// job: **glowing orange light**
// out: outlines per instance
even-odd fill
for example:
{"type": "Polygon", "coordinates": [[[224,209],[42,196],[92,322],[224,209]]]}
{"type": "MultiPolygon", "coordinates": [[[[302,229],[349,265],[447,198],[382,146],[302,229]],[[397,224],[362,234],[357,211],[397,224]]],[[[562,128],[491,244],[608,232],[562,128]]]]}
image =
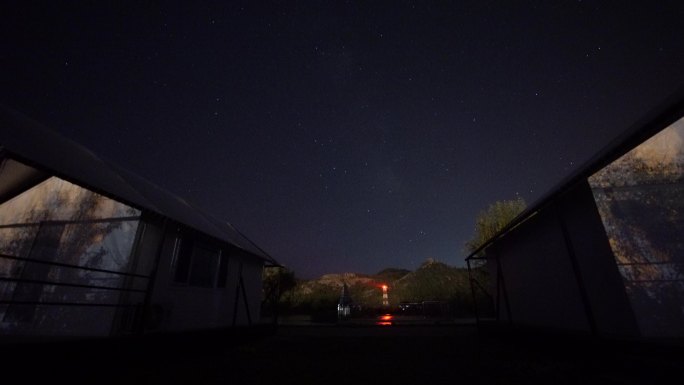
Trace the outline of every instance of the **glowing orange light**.
{"type": "Polygon", "coordinates": [[[377,322],[376,324],[380,326],[391,326],[392,324],[392,322],[377,322]]]}
{"type": "Polygon", "coordinates": [[[383,285],[381,286],[383,290],[387,290],[388,288],[388,286],[387,285],[383,285]]]}
{"type": "Polygon", "coordinates": [[[392,320],[393,316],[389,314],[386,314],[380,317],[380,319],[384,321],[388,321],[392,320]]]}

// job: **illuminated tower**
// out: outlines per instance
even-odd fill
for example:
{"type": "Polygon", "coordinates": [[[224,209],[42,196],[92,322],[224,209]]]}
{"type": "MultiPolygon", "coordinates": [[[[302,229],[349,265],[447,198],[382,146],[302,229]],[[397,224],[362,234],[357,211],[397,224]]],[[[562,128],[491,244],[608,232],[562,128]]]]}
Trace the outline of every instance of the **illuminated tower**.
{"type": "Polygon", "coordinates": [[[383,293],[382,302],[383,306],[389,306],[388,293],[388,286],[384,284],[382,286],[383,293]]]}

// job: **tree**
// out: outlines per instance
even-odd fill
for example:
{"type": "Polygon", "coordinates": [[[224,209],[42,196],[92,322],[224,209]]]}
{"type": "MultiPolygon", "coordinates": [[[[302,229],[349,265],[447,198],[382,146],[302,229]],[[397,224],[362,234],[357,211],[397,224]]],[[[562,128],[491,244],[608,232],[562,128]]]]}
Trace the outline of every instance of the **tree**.
{"type": "MultiPolygon", "coordinates": [[[[493,237],[501,230],[505,227],[526,208],[526,202],[521,198],[510,200],[496,201],[487,208],[479,213],[476,219],[474,236],[470,240],[466,242],[465,247],[468,253],[472,253],[493,237]]],[[[474,260],[475,264],[469,272],[474,308],[478,309],[477,313],[484,314],[494,315],[495,311],[494,299],[487,288],[491,288],[492,280],[489,274],[489,270],[485,265],[485,260],[474,260]]],[[[472,262],[468,265],[470,270],[472,262]]]]}
{"type": "Polygon", "coordinates": [[[283,267],[270,267],[264,269],[263,278],[263,299],[265,312],[271,311],[275,322],[278,312],[279,302],[284,294],[292,290],[296,285],[296,280],[294,272],[283,267]]]}
{"type": "Polygon", "coordinates": [[[472,239],[466,242],[466,248],[468,252],[473,252],[486,242],[507,225],[526,208],[526,202],[521,198],[517,198],[512,200],[497,201],[490,205],[487,209],[480,212],[476,218],[475,232],[472,239]]]}

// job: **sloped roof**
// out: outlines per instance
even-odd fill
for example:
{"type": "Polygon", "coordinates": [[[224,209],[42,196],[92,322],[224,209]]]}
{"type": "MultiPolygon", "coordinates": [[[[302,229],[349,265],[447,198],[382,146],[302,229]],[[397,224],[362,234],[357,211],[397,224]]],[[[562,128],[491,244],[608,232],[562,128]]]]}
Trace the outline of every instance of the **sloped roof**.
{"type": "Polygon", "coordinates": [[[466,260],[477,258],[478,254],[539,211],[552,204],[563,194],[598,171],[674,122],[684,116],[684,86],[680,87],[641,119],[640,119],[611,141],[586,162],[561,180],[558,184],[516,217],[507,225],[475,250],[466,256],[466,260]]]}
{"type": "Polygon", "coordinates": [[[102,159],[89,150],[73,141],[9,108],[0,105],[0,145],[5,153],[32,166],[38,167],[65,179],[132,206],[157,213],[208,235],[231,244],[269,262],[277,264],[277,262],[227,222],[223,222],[205,213],[185,200],[131,172],[102,159]]]}

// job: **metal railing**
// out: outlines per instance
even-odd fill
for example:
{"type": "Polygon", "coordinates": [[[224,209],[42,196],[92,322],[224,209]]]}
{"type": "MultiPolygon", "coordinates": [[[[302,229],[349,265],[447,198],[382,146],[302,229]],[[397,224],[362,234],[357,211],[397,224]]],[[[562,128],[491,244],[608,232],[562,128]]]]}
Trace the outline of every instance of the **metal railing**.
{"type": "MultiPolygon", "coordinates": [[[[616,262],[623,280],[626,285],[644,283],[661,283],[684,282],[684,262],[664,261],[627,262],[616,262]],[[656,278],[636,279],[630,278],[622,268],[623,267],[634,267],[635,269],[639,269],[651,267],[656,269],[658,273],[665,273],[661,266],[666,266],[666,265],[681,266],[683,267],[675,271],[669,271],[669,273],[678,276],[675,278],[656,278]]],[[[643,274],[653,273],[653,271],[645,272],[639,272],[643,274]]]]}
{"type": "MultiPolygon", "coordinates": [[[[0,277],[0,281],[5,282],[13,282],[19,284],[30,284],[68,287],[86,289],[116,291],[121,292],[146,293],[147,290],[124,287],[105,286],[87,283],[66,282],[47,279],[35,279],[15,277],[0,277]]],[[[59,262],[41,260],[4,254],[0,254],[0,258],[28,263],[38,264],[76,270],[102,273],[131,278],[149,280],[152,276],[139,274],[122,272],[113,270],[89,267],[59,262]]],[[[139,306],[136,304],[109,303],[92,301],[84,302],[56,301],[29,301],[10,299],[0,300],[0,304],[7,305],[59,306],[86,306],[90,307],[94,306],[109,307],[126,307],[139,306]]]]}

